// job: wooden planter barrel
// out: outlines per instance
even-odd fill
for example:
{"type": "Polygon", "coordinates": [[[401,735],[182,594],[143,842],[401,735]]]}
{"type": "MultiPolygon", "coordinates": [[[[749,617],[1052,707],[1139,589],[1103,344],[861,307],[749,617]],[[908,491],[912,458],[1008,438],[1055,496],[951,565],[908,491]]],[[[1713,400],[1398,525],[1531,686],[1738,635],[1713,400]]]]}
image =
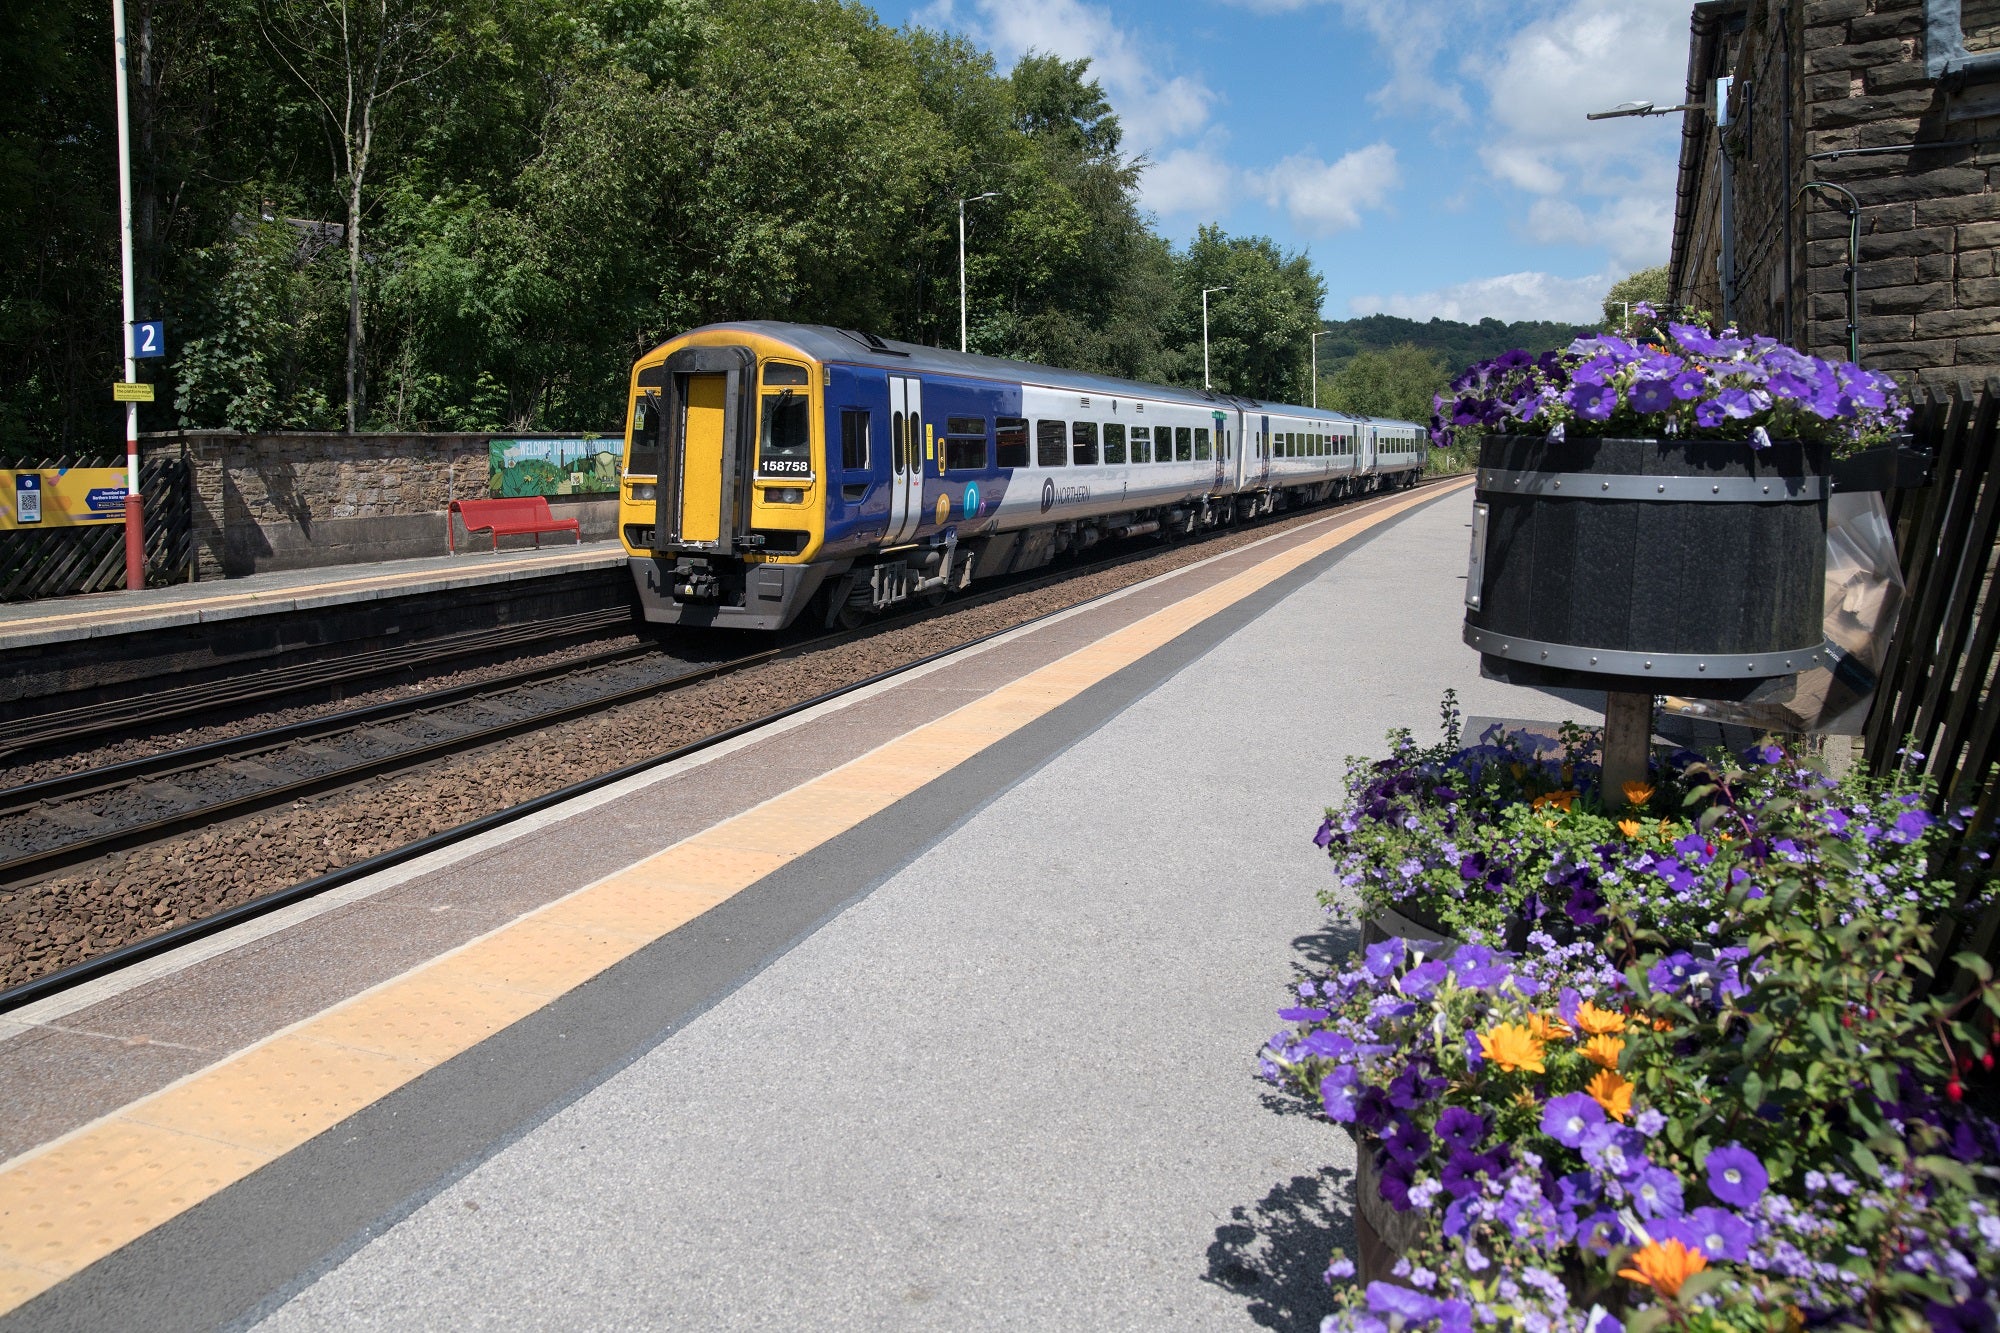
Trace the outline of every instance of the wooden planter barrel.
{"type": "Polygon", "coordinates": [[[1482,674],[1511,683],[1722,699],[1743,698],[1764,681],[1817,665],[1821,656],[1828,458],[1825,446],[1785,440],[1755,451],[1746,442],[1489,435],[1481,446],[1463,640],[1482,653],[1482,674]]]}

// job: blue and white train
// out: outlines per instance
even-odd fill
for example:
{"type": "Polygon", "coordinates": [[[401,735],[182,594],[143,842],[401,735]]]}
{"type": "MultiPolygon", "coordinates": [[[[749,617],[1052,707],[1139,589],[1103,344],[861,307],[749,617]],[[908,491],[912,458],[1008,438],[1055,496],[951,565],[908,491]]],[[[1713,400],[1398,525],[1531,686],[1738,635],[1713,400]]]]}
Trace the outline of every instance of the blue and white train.
{"type": "Polygon", "coordinates": [[[633,369],[619,522],[645,618],[654,623],[776,630],[810,612],[828,624],[850,624],[909,599],[935,600],[978,579],[1031,569],[1102,540],[1155,533],[1184,534],[1338,496],[1413,485],[1421,472],[1425,434],[1417,425],[1130,381],[918,346],[824,326],[748,322],[703,326],[642,355],[633,369]]]}

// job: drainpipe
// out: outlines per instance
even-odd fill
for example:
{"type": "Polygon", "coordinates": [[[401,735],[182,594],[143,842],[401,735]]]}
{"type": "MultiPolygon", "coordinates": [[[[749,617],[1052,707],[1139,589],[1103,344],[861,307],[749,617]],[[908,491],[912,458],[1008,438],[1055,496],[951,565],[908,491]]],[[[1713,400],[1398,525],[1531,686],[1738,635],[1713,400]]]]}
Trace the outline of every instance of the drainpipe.
{"type": "Polygon", "coordinates": [[[1734,254],[1733,183],[1733,162],[1727,147],[1728,103],[1733,78],[1724,77],[1716,79],[1713,86],[1714,109],[1713,127],[1719,153],[1722,317],[1725,327],[1734,326],[1736,277],[1734,254]]]}
{"type": "Polygon", "coordinates": [[[1794,291],[1795,283],[1793,251],[1795,195],[1790,184],[1793,175],[1792,156],[1794,101],[1790,23],[1790,7],[1779,8],[1778,23],[1781,39],[1781,78],[1783,86],[1781,148],[1781,177],[1785,186],[1784,307],[1780,341],[1794,345],[1794,291]]]}
{"type": "Polygon", "coordinates": [[[1859,207],[1857,197],[1845,187],[1825,181],[1809,181],[1800,186],[1795,196],[1802,199],[1809,190],[1822,189],[1835,191],[1845,199],[1845,212],[1849,222],[1848,257],[1846,272],[1847,298],[1847,322],[1846,329],[1850,362],[1859,364],[1858,337],[1858,259],[1859,207]]]}

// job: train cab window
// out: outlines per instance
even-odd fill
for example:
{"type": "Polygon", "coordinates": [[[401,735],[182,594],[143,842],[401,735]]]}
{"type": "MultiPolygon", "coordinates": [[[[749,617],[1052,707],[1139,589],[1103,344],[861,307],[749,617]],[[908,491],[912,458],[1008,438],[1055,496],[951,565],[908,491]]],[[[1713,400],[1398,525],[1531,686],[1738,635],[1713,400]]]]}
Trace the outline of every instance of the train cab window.
{"type": "Polygon", "coordinates": [[[1067,424],[1060,420],[1036,420],[1037,465],[1041,467],[1060,467],[1066,464],[1068,457],[1067,424]]]}
{"type": "Polygon", "coordinates": [[[943,443],[943,463],[945,471],[985,471],[987,464],[987,442],[983,430],[983,418],[949,418],[954,433],[948,434],[943,443]],[[977,435],[955,433],[961,424],[973,424],[981,429],[977,435]]]}
{"type": "Polygon", "coordinates": [[[660,465],[659,415],[657,395],[650,396],[642,392],[634,404],[630,447],[627,453],[626,474],[657,475],[660,465]]]}
{"type": "Polygon", "coordinates": [[[1126,428],[1122,423],[1106,423],[1103,428],[1103,462],[1108,465],[1122,465],[1127,461],[1126,428]]]}
{"type": "Polygon", "coordinates": [[[1131,428],[1130,453],[1130,462],[1137,464],[1142,464],[1151,461],[1151,432],[1148,426],[1135,426],[1131,428]]]}
{"type": "Polygon", "coordinates": [[[1095,466],[1098,461],[1098,424],[1094,422],[1079,421],[1072,424],[1073,462],[1079,466],[1095,466]]]}
{"type": "Polygon", "coordinates": [[[997,450],[997,465],[1002,468],[1026,468],[1030,462],[1028,423],[1024,418],[1001,417],[996,419],[995,431],[997,450]]]}
{"type": "Polygon", "coordinates": [[[1184,462],[1192,461],[1193,457],[1192,446],[1192,431],[1190,427],[1181,426],[1175,428],[1175,453],[1177,461],[1184,462]]]}
{"type": "Polygon", "coordinates": [[[809,373],[806,367],[786,362],[771,362],[766,364],[764,371],[763,382],[768,387],[792,386],[803,387],[810,383],[809,373]]]}
{"type": "Polygon", "coordinates": [[[763,395],[757,471],[762,476],[808,476],[812,471],[808,397],[790,388],[763,395]]]}
{"type": "Polygon", "coordinates": [[[1211,446],[1210,429],[1206,427],[1194,428],[1194,456],[1196,460],[1203,461],[1209,460],[1211,456],[1211,446]]]}
{"type": "Polygon", "coordinates": [[[869,470],[869,438],[870,414],[867,410],[844,409],[841,414],[841,461],[843,470],[852,472],[869,470]]]}

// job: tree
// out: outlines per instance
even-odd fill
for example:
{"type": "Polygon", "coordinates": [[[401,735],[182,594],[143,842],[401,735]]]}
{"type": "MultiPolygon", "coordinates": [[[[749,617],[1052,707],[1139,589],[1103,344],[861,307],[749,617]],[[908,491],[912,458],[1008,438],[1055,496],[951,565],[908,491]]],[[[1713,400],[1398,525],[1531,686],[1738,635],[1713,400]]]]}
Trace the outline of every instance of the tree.
{"type": "Polygon", "coordinates": [[[1653,305],[1655,309],[1664,312],[1669,302],[1668,266],[1662,265],[1635,272],[1613,284],[1603,302],[1603,323],[1606,330],[1621,331],[1627,327],[1629,307],[1644,301],[1653,305]]]}
{"type": "Polygon", "coordinates": [[[1213,387],[1225,392],[1264,399],[1302,401],[1309,395],[1310,334],[1319,326],[1319,310],[1325,295],[1324,281],[1306,255],[1282,252],[1268,237],[1230,237],[1216,225],[1204,225],[1176,265],[1177,304],[1167,332],[1171,350],[1163,359],[1168,378],[1191,388],[1202,385],[1202,288],[1229,287],[1210,297],[1209,357],[1213,387]]]}
{"type": "Polygon", "coordinates": [[[1343,412],[1427,423],[1432,412],[1432,398],[1446,388],[1452,374],[1435,354],[1407,342],[1384,351],[1365,350],[1349,359],[1330,376],[1321,396],[1321,403],[1343,412]]]}
{"type": "Polygon", "coordinates": [[[434,73],[449,59],[436,42],[449,14],[441,0],[270,0],[260,26],[273,51],[312,99],[323,117],[335,180],[345,193],[349,299],[346,380],[346,426],[352,434],[365,412],[366,379],[363,366],[362,259],[362,201],[381,109],[395,93],[434,73]]]}

